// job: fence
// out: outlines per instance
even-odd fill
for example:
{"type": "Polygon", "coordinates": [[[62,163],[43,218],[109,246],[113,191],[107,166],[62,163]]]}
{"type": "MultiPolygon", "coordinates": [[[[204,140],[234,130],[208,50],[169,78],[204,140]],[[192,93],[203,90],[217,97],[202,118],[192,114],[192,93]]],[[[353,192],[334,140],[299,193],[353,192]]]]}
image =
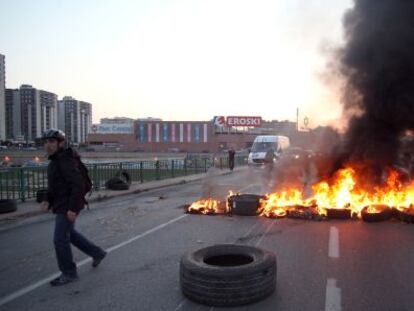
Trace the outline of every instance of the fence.
{"type": "MultiPolygon", "coordinates": [[[[114,176],[118,171],[126,171],[130,176],[132,182],[138,182],[142,183],[150,181],[204,173],[213,166],[220,169],[224,169],[228,167],[228,157],[219,157],[215,158],[174,159],[164,160],[150,160],[130,162],[106,163],[85,164],[88,168],[94,191],[98,191],[105,188],[105,182],[114,176]]],[[[13,167],[0,169],[0,199],[14,199],[23,201],[35,197],[38,190],[47,188],[47,166],[41,166],[39,167],[13,167]]],[[[246,156],[236,156],[235,161],[236,166],[247,165],[247,160],[246,156]]]]}

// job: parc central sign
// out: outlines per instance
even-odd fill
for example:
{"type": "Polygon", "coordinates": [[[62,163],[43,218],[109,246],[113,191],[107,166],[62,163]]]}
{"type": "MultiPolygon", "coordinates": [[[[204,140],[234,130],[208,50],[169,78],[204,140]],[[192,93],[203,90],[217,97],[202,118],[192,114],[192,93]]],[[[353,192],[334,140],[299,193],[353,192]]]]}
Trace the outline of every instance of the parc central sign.
{"type": "Polygon", "coordinates": [[[226,118],[223,116],[216,116],[218,117],[214,117],[214,123],[216,126],[223,127],[225,126],[230,127],[260,127],[262,124],[262,118],[259,116],[229,116],[226,118]]]}
{"type": "Polygon", "coordinates": [[[132,123],[119,123],[115,124],[107,123],[102,123],[100,124],[96,124],[92,125],[91,129],[92,133],[105,134],[133,134],[133,127],[132,123]]]}

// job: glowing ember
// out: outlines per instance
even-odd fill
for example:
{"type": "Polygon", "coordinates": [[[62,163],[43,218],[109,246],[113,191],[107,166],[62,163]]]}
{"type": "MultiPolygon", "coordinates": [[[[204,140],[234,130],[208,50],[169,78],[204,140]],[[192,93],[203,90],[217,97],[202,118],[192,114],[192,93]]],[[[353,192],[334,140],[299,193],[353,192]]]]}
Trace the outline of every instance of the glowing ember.
{"type": "Polygon", "coordinates": [[[264,216],[271,218],[282,218],[287,216],[287,208],[285,207],[275,207],[262,212],[262,213],[259,215],[264,216]]]}
{"type": "Polygon", "coordinates": [[[374,204],[376,205],[371,205],[367,207],[366,212],[371,214],[375,214],[383,212],[384,210],[388,208],[388,206],[384,205],[380,205],[374,204]]]}
{"type": "Polygon", "coordinates": [[[405,213],[414,215],[414,206],[412,205],[411,205],[407,207],[397,207],[396,209],[400,211],[405,213]]]}

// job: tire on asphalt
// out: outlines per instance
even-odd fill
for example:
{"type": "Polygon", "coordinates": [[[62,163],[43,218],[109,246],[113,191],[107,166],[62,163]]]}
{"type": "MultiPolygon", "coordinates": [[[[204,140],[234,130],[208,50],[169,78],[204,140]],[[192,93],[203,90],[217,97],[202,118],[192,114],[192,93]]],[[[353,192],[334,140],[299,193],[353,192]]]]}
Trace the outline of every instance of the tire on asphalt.
{"type": "Polygon", "coordinates": [[[130,186],[125,182],[121,179],[117,177],[112,177],[114,178],[109,179],[105,184],[106,189],[113,190],[128,190],[130,186]]]}
{"type": "Polygon", "coordinates": [[[13,212],[17,210],[17,204],[16,200],[7,199],[3,199],[1,200],[0,201],[0,213],[8,213],[13,212]]]}
{"type": "Polygon", "coordinates": [[[327,218],[330,219],[351,219],[352,214],[350,209],[342,209],[328,208],[327,211],[327,218]]]}
{"type": "Polygon", "coordinates": [[[409,223],[414,223],[414,213],[410,210],[412,209],[403,210],[399,210],[401,209],[394,208],[393,211],[393,216],[397,219],[404,222],[409,223]]]}
{"type": "Polygon", "coordinates": [[[118,177],[119,178],[126,183],[126,184],[131,185],[131,179],[130,175],[127,171],[123,170],[121,171],[119,171],[115,177],[118,177]]]}
{"type": "Polygon", "coordinates": [[[251,194],[240,194],[238,195],[233,195],[228,198],[228,203],[230,207],[230,212],[235,215],[248,216],[257,216],[259,212],[260,202],[263,196],[251,194]]]}
{"type": "Polygon", "coordinates": [[[368,222],[379,222],[388,220],[392,218],[393,214],[393,213],[392,209],[387,206],[383,205],[385,206],[381,206],[382,211],[375,213],[368,213],[367,208],[368,210],[369,206],[364,207],[361,211],[361,217],[363,221],[368,222]]]}
{"type": "Polygon", "coordinates": [[[47,193],[48,193],[47,189],[41,189],[36,192],[36,201],[37,203],[41,203],[42,201],[46,201],[47,199],[47,193]]]}
{"type": "Polygon", "coordinates": [[[185,254],[181,259],[180,266],[180,284],[183,295],[189,299],[199,303],[211,306],[226,307],[245,305],[262,300],[269,296],[275,291],[277,270],[276,258],[273,253],[250,246],[227,244],[229,245],[216,245],[185,254]]]}

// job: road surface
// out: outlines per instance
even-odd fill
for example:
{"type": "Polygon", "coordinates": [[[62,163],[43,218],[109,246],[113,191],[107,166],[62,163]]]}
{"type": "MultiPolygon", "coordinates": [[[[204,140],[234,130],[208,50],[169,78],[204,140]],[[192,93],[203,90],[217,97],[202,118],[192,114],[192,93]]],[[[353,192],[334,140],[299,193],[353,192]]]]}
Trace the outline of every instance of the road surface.
{"type": "Polygon", "coordinates": [[[414,247],[414,226],[395,222],[368,224],[361,221],[325,221],[319,222],[289,219],[275,220],[256,217],[186,215],[182,206],[195,200],[203,193],[212,193],[216,196],[224,196],[229,189],[252,193],[259,192],[263,185],[245,171],[206,180],[118,198],[92,204],[90,211],[84,211],[77,223],[77,228],[88,237],[110,251],[108,256],[97,269],[92,269],[90,260],[75,249],[74,254],[79,266],[79,281],[62,287],[52,289],[47,282],[58,272],[52,242],[53,216],[43,216],[10,225],[0,224],[0,310],[144,310],[199,311],[222,310],[193,303],[182,296],[179,286],[179,259],[186,252],[213,244],[226,243],[238,243],[258,246],[276,253],[278,263],[277,290],[275,294],[260,303],[229,310],[414,310],[414,247]]]}

